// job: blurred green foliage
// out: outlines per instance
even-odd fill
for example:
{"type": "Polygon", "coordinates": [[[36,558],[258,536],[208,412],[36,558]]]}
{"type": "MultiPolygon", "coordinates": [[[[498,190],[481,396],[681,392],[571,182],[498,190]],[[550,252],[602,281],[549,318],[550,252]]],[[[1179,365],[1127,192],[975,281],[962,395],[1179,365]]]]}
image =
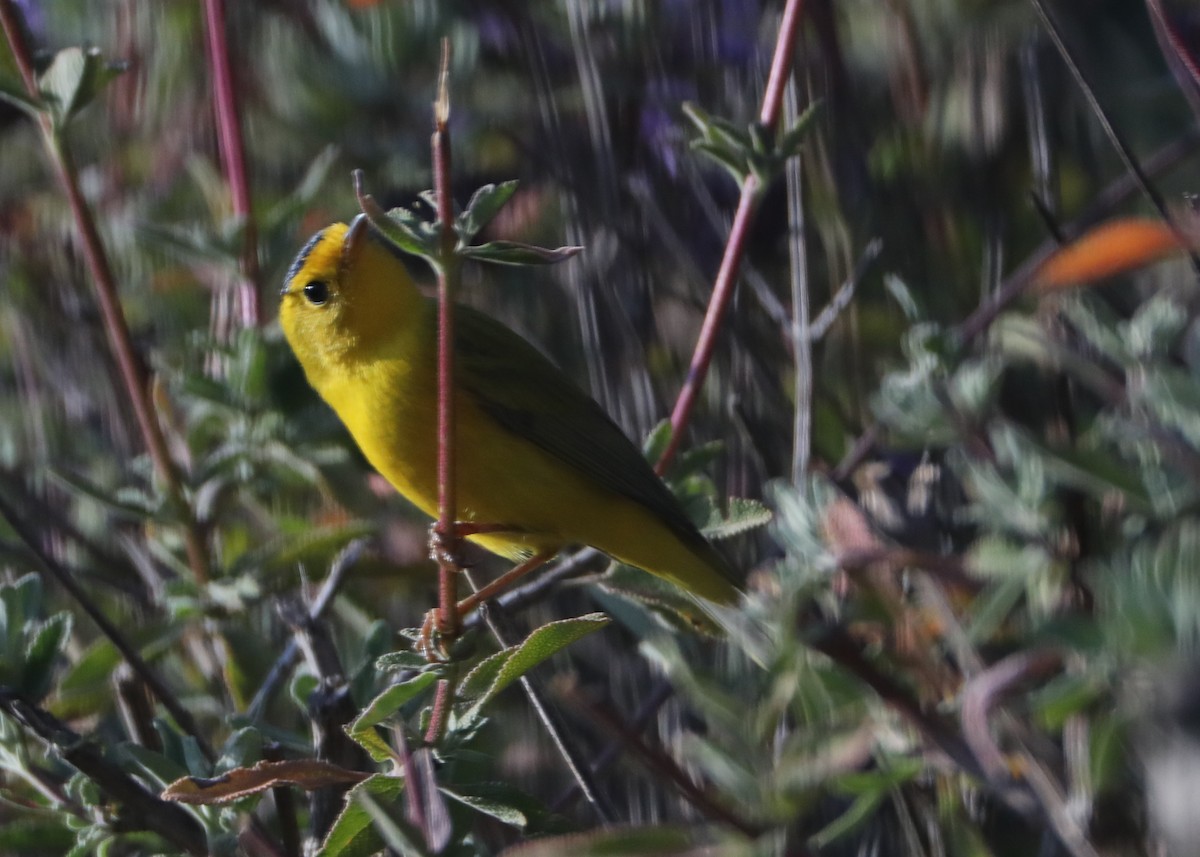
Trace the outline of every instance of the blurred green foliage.
{"type": "MultiPolygon", "coordinates": [[[[3,0],[26,20],[43,92],[28,96],[7,46],[0,60],[0,632],[0,852],[27,854],[288,853],[365,854],[751,854],[1060,855],[1193,853],[1200,836],[1164,797],[1193,787],[1200,605],[1200,374],[1194,268],[1183,258],[1077,293],[1020,298],[984,330],[963,338],[963,320],[989,306],[1027,259],[1100,217],[1154,210],[1137,192],[1029,2],[807,0],[794,61],[794,104],[775,138],[756,125],[782,4],[760,0],[488,2],[301,0],[221,4],[249,178],[250,216],[238,215],[220,140],[204,3],[3,0]],[[420,211],[431,180],[429,142],[441,38],[450,39],[455,198],[469,209],[461,234],[504,255],[517,243],[585,250],[556,267],[465,266],[462,297],[537,341],[656,457],[667,441],[659,425],[684,377],[745,171],[766,180],[736,297],[684,451],[667,478],[696,520],[731,543],[749,578],[741,606],[709,613],[634,569],[608,569],[584,552],[492,614],[494,638],[477,618],[444,663],[426,663],[409,645],[435,596],[424,521],[383,485],[305,383],[272,318],[278,283],[308,234],[357,213],[351,169],[384,206],[420,211]],[[70,160],[98,228],[182,488],[183,511],[150,462],[112,356],[77,227],[34,119],[41,115],[70,160]],[[157,795],[173,781],[318,756],[365,779],[324,782],[308,793],[269,777],[229,802],[162,804],[157,795]],[[180,704],[172,711],[73,599],[40,573],[59,566],[118,628],[180,704]],[[461,689],[440,740],[426,746],[433,697],[446,678],[461,689]],[[825,319],[811,336],[792,322],[801,303],[825,319]],[[767,536],[759,509],[737,498],[766,496],[776,518],[767,536]],[[595,769],[582,798],[566,760],[595,769]],[[186,546],[190,526],[205,546],[202,574],[186,546]],[[512,688],[528,683],[544,714],[512,688]]],[[[1141,159],[1167,152],[1150,179],[1171,205],[1196,184],[1194,118],[1154,36],[1152,3],[1109,0],[1048,6],[1113,125],[1141,159]]],[[[1181,4],[1164,18],[1186,51],[1200,20],[1181,4]]]]}

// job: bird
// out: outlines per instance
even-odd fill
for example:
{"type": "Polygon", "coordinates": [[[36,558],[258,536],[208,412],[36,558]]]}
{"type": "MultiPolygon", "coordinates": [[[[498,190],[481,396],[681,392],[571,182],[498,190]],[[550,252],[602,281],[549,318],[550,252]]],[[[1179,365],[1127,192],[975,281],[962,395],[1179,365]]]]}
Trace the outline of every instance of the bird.
{"type": "MultiPolygon", "coordinates": [[[[639,450],[602,408],[535,347],[495,318],[456,303],[454,330],[455,484],[457,521],[480,530],[466,538],[494,553],[516,562],[576,544],[591,546],[613,558],[667,580],[708,601],[725,605],[737,602],[739,579],[726,560],[703,536],[639,450]]],[[[310,237],[285,275],[279,312],[281,328],[309,383],[340,418],[371,465],[403,496],[432,518],[438,515],[437,464],[437,302],[419,290],[396,250],[362,214],[349,223],[333,223],[310,237]]]]}

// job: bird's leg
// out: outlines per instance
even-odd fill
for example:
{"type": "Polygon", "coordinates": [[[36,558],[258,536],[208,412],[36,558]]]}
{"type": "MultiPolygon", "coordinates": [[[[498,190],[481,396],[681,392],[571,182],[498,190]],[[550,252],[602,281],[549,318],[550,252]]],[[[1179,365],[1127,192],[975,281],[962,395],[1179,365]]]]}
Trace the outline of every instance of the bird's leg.
{"type": "MultiPolygon", "coordinates": [[[[545,563],[554,554],[549,552],[534,557],[517,566],[472,596],[458,603],[454,616],[444,616],[441,608],[433,608],[425,616],[416,645],[417,652],[431,662],[446,662],[449,657],[447,645],[458,635],[460,617],[504,589],[519,577],[545,563]]],[[[452,538],[447,538],[435,523],[429,527],[429,556],[440,568],[461,572],[465,566],[459,548],[459,540],[474,535],[501,532],[519,532],[520,528],[502,524],[482,523],[470,521],[456,521],[452,538]]]]}
{"type": "Polygon", "coordinates": [[[545,564],[555,555],[557,551],[542,551],[519,564],[466,598],[458,602],[457,611],[460,616],[465,615],[475,609],[481,604],[502,592],[523,576],[545,564]]]}
{"type": "Polygon", "coordinates": [[[457,521],[454,525],[454,538],[446,538],[439,530],[436,522],[429,526],[429,557],[440,566],[447,566],[460,572],[465,566],[457,546],[457,542],[470,536],[494,533],[508,533],[521,532],[520,528],[509,525],[493,523],[483,523],[471,521],[457,521]]]}
{"type": "MultiPolygon", "coordinates": [[[[543,565],[555,555],[556,551],[543,551],[520,563],[470,596],[458,602],[455,612],[461,617],[502,592],[523,576],[543,565]]],[[[416,646],[417,652],[431,662],[446,662],[449,658],[447,644],[454,636],[443,633],[440,623],[440,608],[433,608],[426,614],[416,646]]]]}

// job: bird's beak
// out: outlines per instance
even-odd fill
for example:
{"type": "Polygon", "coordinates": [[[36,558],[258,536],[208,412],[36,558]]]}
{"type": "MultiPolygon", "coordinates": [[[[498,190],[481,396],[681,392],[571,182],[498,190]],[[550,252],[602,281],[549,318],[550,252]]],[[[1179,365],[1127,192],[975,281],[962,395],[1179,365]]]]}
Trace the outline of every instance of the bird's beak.
{"type": "Polygon", "coordinates": [[[352,221],[343,240],[343,246],[341,256],[341,264],[344,269],[349,266],[359,250],[369,238],[371,227],[365,215],[360,213],[352,221]]]}

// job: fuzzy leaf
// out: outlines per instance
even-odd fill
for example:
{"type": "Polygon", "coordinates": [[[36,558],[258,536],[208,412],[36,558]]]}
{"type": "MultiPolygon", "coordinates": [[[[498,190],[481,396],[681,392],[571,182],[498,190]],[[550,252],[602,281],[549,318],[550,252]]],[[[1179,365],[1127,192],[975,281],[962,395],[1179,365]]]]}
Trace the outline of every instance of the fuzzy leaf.
{"type": "Polygon", "coordinates": [[[385,842],[375,829],[372,819],[372,813],[365,808],[362,799],[369,797],[377,804],[393,807],[400,811],[400,800],[404,787],[403,778],[381,775],[374,775],[347,792],[344,808],[330,829],[318,853],[318,857],[370,857],[385,848],[385,842]]]}
{"type": "Polygon", "coordinates": [[[733,537],[753,529],[767,525],[772,519],[772,511],[759,501],[746,498],[730,497],[728,501],[728,513],[723,517],[717,514],[702,529],[703,534],[710,540],[720,540],[733,537]]]}
{"type": "Polygon", "coordinates": [[[608,624],[611,620],[603,613],[594,613],[579,617],[552,622],[535,629],[525,640],[488,658],[467,676],[462,685],[463,696],[477,696],[475,701],[464,717],[469,720],[477,716],[481,708],[498,694],[533,668],[572,643],[608,624]]]}
{"type": "Polygon", "coordinates": [[[309,791],[330,786],[361,783],[369,775],[350,770],[317,759],[300,759],[271,762],[259,762],[253,766],[235,768],[216,778],[185,777],[171,783],[160,796],[164,799],[188,804],[209,805],[228,803],[266,790],[284,786],[292,786],[309,791]]]}
{"type": "Polygon", "coordinates": [[[97,49],[84,50],[77,47],[70,47],[58,52],[39,80],[39,88],[57,124],[62,124],[89,104],[108,82],[123,71],[123,66],[105,61],[97,49]]]}
{"type": "Polygon", "coordinates": [[[778,157],[785,159],[798,154],[811,131],[813,122],[821,110],[822,102],[814,100],[797,119],[795,123],[781,135],[775,148],[778,157]]]}
{"type": "Polygon", "coordinates": [[[469,244],[474,238],[496,215],[516,192],[519,184],[515,179],[497,184],[487,184],[476,190],[468,204],[465,212],[456,219],[455,229],[464,244],[469,244]]]}
{"type": "Polygon", "coordinates": [[[382,654],[375,662],[376,669],[383,671],[406,670],[421,670],[428,666],[428,661],[421,655],[409,648],[382,654]]]}
{"type": "Polygon", "coordinates": [[[393,716],[399,709],[422,693],[440,677],[436,672],[430,671],[419,675],[405,682],[393,685],[382,692],[372,700],[353,722],[346,727],[347,734],[354,740],[363,746],[376,761],[385,761],[392,758],[391,750],[374,731],[375,726],[393,716]]]}
{"type": "Polygon", "coordinates": [[[72,625],[72,615],[62,611],[39,625],[33,638],[25,652],[23,678],[20,684],[20,690],[27,699],[33,702],[39,701],[49,690],[53,673],[54,662],[66,645],[72,625]]]}
{"type": "Polygon", "coordinates": [[[438,245],[436,227],[415,212],[405,208],[399,207],[387,211],[385,216],[368,215],[373,226],[385,237],[403,252],[423,258],[431,264],[436,265],[438,254],[438,245]]]}
{"type": "Polygon", "coordinates": [[[500,240],[466,247],[461,250],[461,256],[482,262],[515,266],[530,266],[556,264],[576,255],[584,249],[579,246],[567,246],[556,248],[544,248],[520,242],[500,240]]]}

